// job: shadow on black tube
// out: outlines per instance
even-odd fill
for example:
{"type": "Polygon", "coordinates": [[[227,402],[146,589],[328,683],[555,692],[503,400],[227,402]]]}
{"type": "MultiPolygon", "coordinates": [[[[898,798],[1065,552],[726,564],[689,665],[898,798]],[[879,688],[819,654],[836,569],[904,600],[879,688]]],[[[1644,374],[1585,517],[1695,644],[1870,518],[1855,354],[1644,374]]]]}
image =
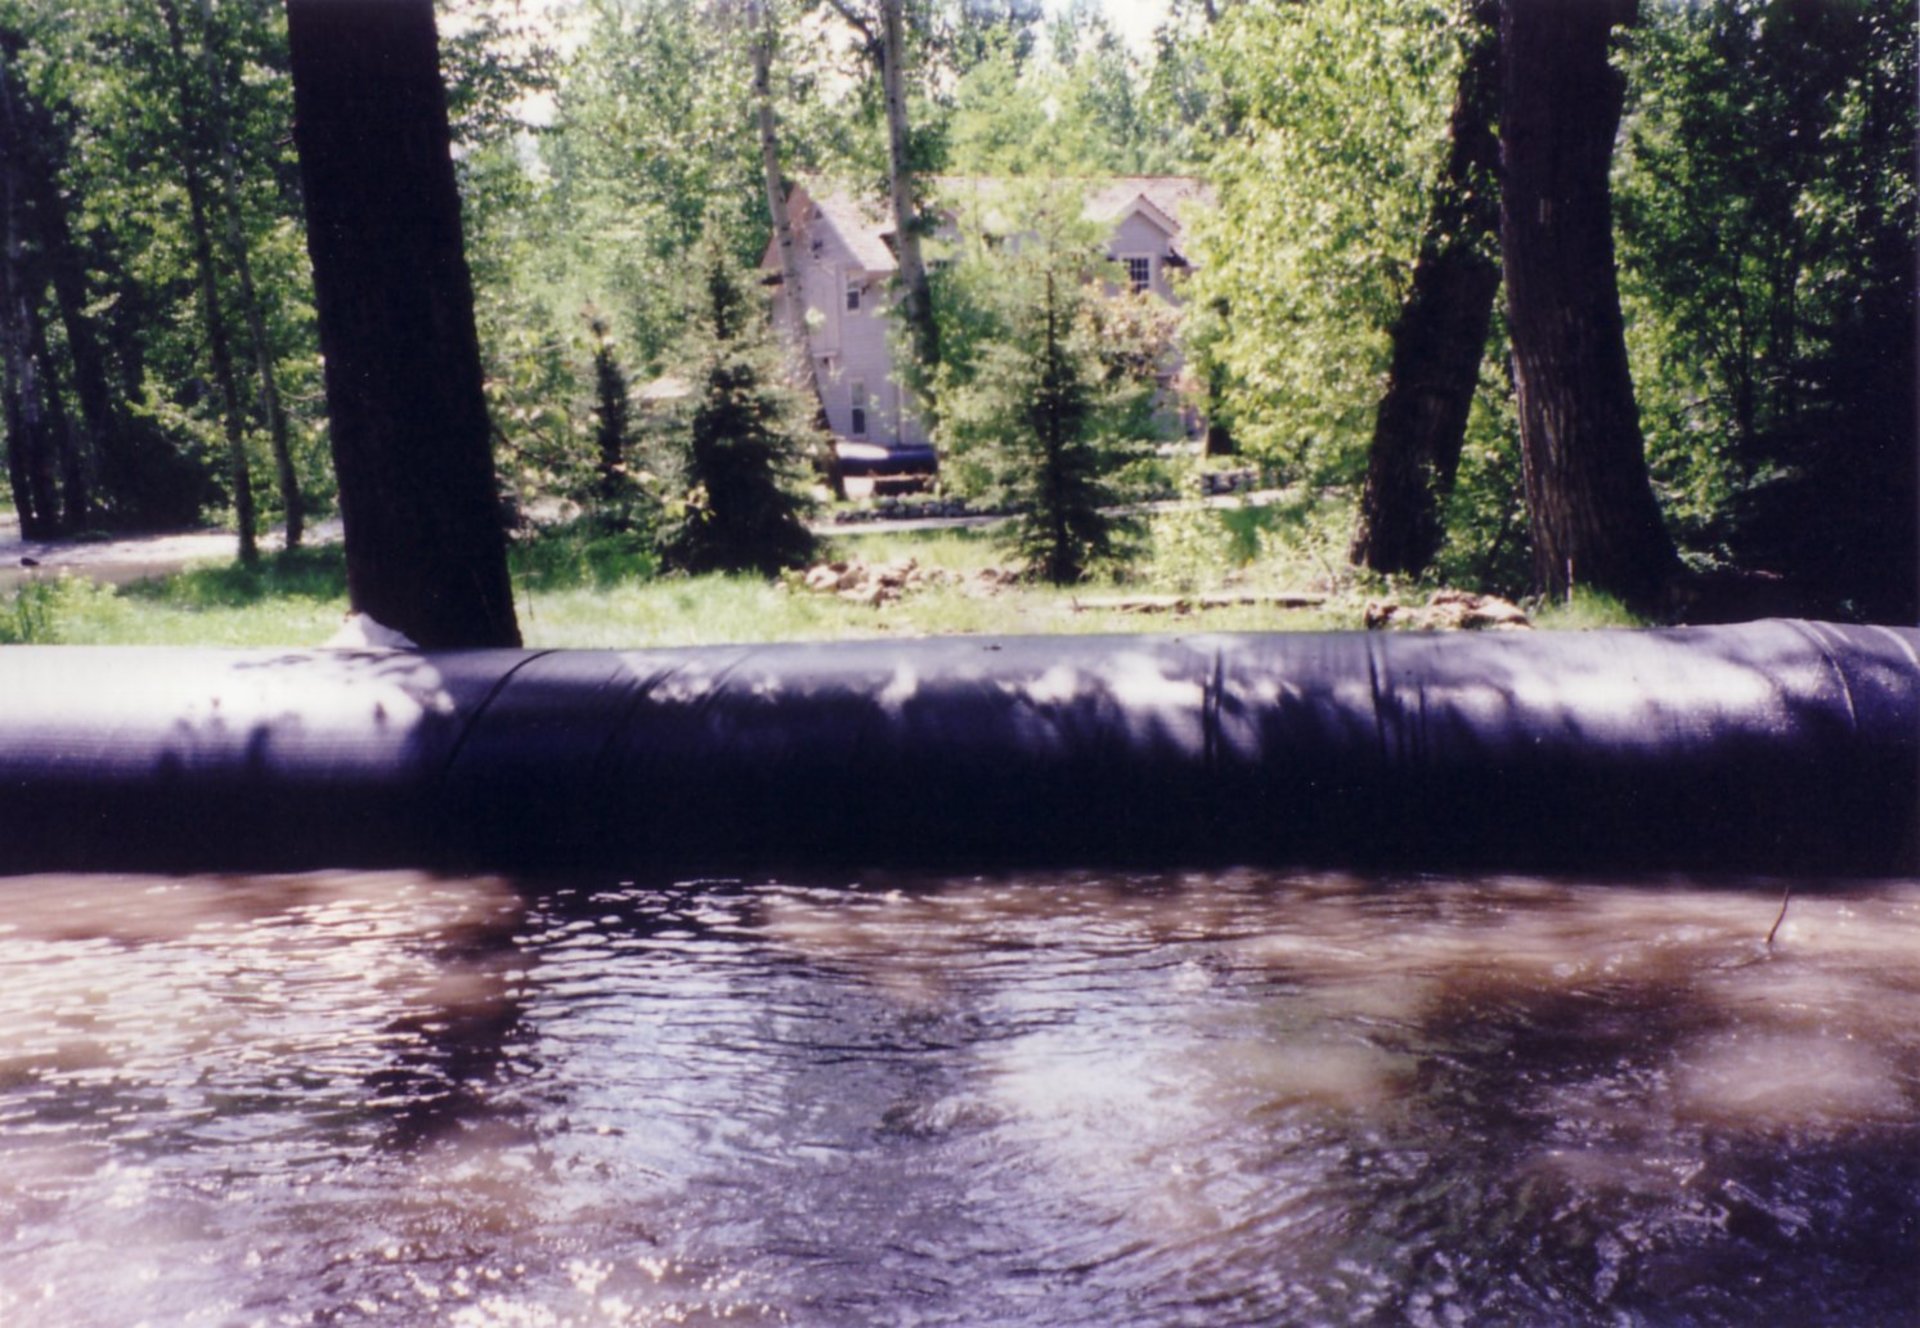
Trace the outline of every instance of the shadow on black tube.
{"type": "Polygon", "coordinates": [[[0,869],[133,867],[171,869],[402,865],[530,869],[607,865],[696,872],[756,867],[1262,863],[1300,865],[1892,872],[1915,868],[1920,773],[1920,632],[1770,621],[1731,628],[1493,636],[1335,633],[1174,637],[961,639],[651,651],[411,653],[8,649],[0,669],[0,869]]]}

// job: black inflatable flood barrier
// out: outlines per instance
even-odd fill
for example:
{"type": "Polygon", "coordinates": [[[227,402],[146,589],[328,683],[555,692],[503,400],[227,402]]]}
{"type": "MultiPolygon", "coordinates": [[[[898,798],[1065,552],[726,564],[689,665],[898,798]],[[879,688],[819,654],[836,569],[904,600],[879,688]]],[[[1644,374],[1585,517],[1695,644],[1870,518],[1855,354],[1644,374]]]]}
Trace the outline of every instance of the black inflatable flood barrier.
{"type": "Polygon", "coordinates": [[[639,651],[243,651],[41,647],[0,649],[0,869],[263,869],[392,864],[538,871],[588,863],[633,870],[1118,862],[1762,870],[1851,874],[1914,871],[1920,787],[1920,631],[1776,621],[1723,628],[1488,635],[1368,633],[938,640],[639,651]]]}

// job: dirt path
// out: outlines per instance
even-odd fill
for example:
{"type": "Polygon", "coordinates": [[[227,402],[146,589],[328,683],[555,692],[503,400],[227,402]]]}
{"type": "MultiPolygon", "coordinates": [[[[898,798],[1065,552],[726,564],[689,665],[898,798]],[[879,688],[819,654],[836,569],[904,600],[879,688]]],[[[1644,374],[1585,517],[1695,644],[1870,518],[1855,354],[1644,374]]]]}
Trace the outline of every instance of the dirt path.
{"type": "MultiPolygon", "coordinates": [[[[65,573],[115,585],[165,575],[195,563],[230,561],[237,556],[237,538],[233,532],[211,528],[140,535],[107,540],[71,541],[30,541],[21,539],[17,515],[0,513],[0,589],[10,589],[31,578],[53,577],[65,573]]],[[[341,537],[340,521],[335,517],[308,528],[308,544],[336,543],[341,537]]],[[[263,553],[283,548],[284,534],[272,531],[259,540],[263,553]]]]}

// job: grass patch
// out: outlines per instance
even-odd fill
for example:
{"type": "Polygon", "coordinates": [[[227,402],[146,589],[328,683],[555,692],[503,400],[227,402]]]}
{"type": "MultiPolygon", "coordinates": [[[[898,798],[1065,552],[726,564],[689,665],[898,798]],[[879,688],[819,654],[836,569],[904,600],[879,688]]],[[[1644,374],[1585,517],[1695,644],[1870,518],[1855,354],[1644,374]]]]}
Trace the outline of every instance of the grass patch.
{"type": "Polygon", "coordinates": [[[151,602],[188,610],[243,609],[271,601],[302,600],[341,605],[342,614],[347,591],[344,551],[338,544],[310,548],[302,548],[265,555],[251,566],[237,562],[193,567],[163,578],[132,583],[123,592],[130,600],[151,602]]]}
{"type": "MultiPolygon", "coordinates": [[[[649,546],[635,537],[579,523],[515,544],[510,555],[517,614],[528,646],[628,648],[980,634],[1000,635],[1356,629],[1367,598],[1384,588],[1347,566],[1344,555],[1352,508],[1338,496],[1302,495],[1263,507],[1233,505],[1156,515],[1148,522],[1158,540],[1146,561],[1080,587],[1056,588],[1027,583],[990,590],[975,574],[1011,564],[991,529],[966,528],[907,533],[839,532],[827,542],[821,558],[885,563],[905,559],[956,574],[952,584],[931,584],[878,606],[747,576],[662,576],[649,546]],[[1318,610],[1256,604],[1160,613],[1085,608],[1086,600],[1159,593],[1200,594],[1216,591],[1313,592],[1327,597],[1318,610]]],[[[344,555],[337,545],[270,555],[251,568],[232,563],[196,567],[117,590],[68,576],[31,581],[0,599],[0,642],[313,647],[332,637],[346,611],[344,555]]],[[[1614,600],[1584,589],[1570,603],[1544,606],[1534,614],[1538,626],[1565,630],[1643,625],[1614,600]]]]}
{"type": "Polygon", "coordinates": [[[192,567],[171,575],[116,588],[69,574],[32,580],[0,600],[0,642],[21,644],[270,646],[321,643],[338,628],[347,606],[343,555],[337,546],[284,552],[264,557],[253,568],[236,563],[192,567]]]}
{"type": "Polygon", "coordinates": [[[62,576],[54,579],[33,581],[23,585],[0,606],[0,644],[55,644],[68,642],[77,629],[82,639],[116,616],[115,591],[84,579],[62,576]]]}
{"type": "Polygon", "coordinates": [[[1551,630],[1588,630],[1606,628],[1643,628],[1649,624],[1612,596],[1600,591],[1576,586],[1568,599],[1544,602],[1529,611],[1535,627],[1551,630]]]}
{"type": "Polygon", "coordinates": [[[821,558],[828,561],[858,557],[874,564],[910,557],[926,565],[937,566],[964,573],[1007,565],[1011,557],[993,528],[965,527],[908,533],[866,533],[853,528],[828,540],[821,558]]]}
{"type": "Polygon", "coordinates": [[[630,581],[652,579],[659,570],[659,559],[646,538],[627,531],[610,530],[589,517],[566,525],[546,528],[532,538],[515,542],[509,549],[509,565],[516,593],[591,588],[605,590],[630,581]]]}

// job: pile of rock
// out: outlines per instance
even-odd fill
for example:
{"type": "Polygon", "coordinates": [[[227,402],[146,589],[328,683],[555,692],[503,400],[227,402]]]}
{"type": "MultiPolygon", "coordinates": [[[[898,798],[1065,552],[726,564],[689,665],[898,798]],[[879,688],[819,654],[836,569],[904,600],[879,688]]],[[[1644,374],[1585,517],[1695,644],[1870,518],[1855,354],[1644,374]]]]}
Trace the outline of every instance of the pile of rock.
{"type": "Polygon", "coordinates": [[[858,558],[820,564],[806,570],[796,579],[799,586],[812,593],[831,594],[848,601],[878,607],[896,601],[911,592],[933,586],[958,587],[970,593],[993,594],[1017,582],[1018,573],[994,567],[980,569],[969,575],[938,567],[921,567],[913,557],[905,557],[877,565],[858,558]]]}
{"type": "Polygon", "coordinates": [[[1410,630],[1526,630],[1533,626],[1525,612],[1516,605],[1498,597],[1455,590],[1441,590],[1433,593],[1424,607],[1407,606],[1391,600],[1369,600],[1364,609],[1364,624],[1370,631],[1390,628],[1410,630]]]}
{"type": "Polygon", "coordinates": [[[1228,470],[1206,471],[1202,473],[1201,487],[1204,495],[1209,497],[1240,493],[1251,493],[1257,488],[1258,472],[1251,467],[1228,470]]]}

